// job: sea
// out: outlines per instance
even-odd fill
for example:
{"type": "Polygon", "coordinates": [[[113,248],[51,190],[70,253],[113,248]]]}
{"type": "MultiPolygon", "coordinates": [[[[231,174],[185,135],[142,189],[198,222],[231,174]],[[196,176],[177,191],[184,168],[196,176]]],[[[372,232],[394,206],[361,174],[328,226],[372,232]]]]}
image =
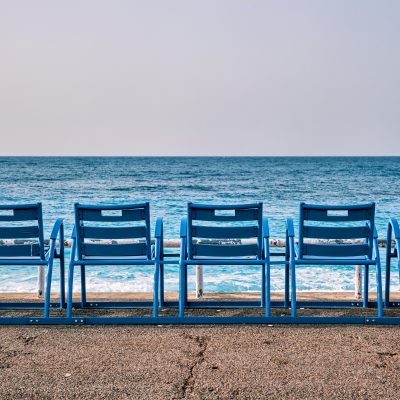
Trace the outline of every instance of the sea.
{"type": "MultiPolygon", "coordinates": [[[[301,201],[317,204],[343,204],[376,202],[376,224],[380,238],[385,238],[388,218],[392,216],[400,218],[400,157],[0,157],[0,204],[42,202],[46,236],[48,236],[57,217],[65,220],[66,236],[70,236],[73,225],[73,206],[75,202],[90,204],[103,203],[130,203],[149,201],[151,205],[152,226],[157,216],[164,217],[165,238],[173,239],[178,238],[180,221],[186,212],[187,202],[231,204],[263,202],[265,216],[269,218],[271,238],[283,238],[285,234],[285,217],[293,217],[296,225],[299,205],[301,201]]],[[[87,290],[95,292],[135,292],[152,291],[152,269],[144,266],[87,267],[87,290]]],[[[297,269],[297,290],[310,291],[354,291],[354,266],[328,266],[320,267],[304,266],[297,269]]],[[[260,291],[260,272],[258,267],[208,266],[204,268],[204,292],[260,291]]],[[[37,267],[1,267],[0,292],[34,292],[37,288],[37,267]]],[[[166,268],[165,285],[167,291],[178,291],[178,265],[171,265],[166,268]]],[[[284,266],[274,266],[271,275],[272,290],[281,291],[284,287],[284,266]]],[[[392,283],[394,290],[399,290],[399,271],[393,264],[392,283]]],[[[195,290],[195,269],[189,271],[189,290],[195,290]]],[[[371,290],[375,283],[375,271],[371,268],[371,290]]],[[[79,275],[77,271],[75,283],[78,290],[79,275]]],[[[384,254],[382,249],[381,254],[384,268],[384,254]]],[[[58,280],[57,269],[53,280],[58,280]]],[[[55,282],[53,290],[58,290],[55,282]]]]}

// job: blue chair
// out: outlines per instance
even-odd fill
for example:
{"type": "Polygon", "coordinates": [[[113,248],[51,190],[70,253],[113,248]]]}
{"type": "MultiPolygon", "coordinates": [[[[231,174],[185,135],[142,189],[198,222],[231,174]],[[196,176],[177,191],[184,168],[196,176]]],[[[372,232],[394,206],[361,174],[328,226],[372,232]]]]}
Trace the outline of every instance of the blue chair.
{"type": "MultiPolygon", "coordinates": [[[[189,305],[187,295],[187,270],[189,266],[198,265],[217,265],[248,266],[255,265],[260,266],[261,284],[261,300],[258,306],[265,307],[266,316],[270,315],[271,304],[270,297],[270,268],[269,245],[269,232],[267,219],[263,217],[262,203],[239,205],[209,205],[188,203],[188,216],[182,220],[180,235],[181,239],[180,262],[179,299],[179,317],[184,317],[185,309],[189,305]],[[242,243],[241,239],[250,239],[250,243],[242,243]]],[[[213,305],[219,308],[230,303],[224,301],[213,305]]]]}
{"type": "MultiPolygon", "coordinates": [[[[44,303],[0,303],[0,309],[27,309],[44,308],[44,318],[49,318],[49,307],[55,306],[50,301],[53,268],[54,258],[60,259],[60,308],[65,307],[64,258],[64,233],[63,220],[59,219],[55,222],[50,236],[49,247],[45,245],[43,224],[42,207],[41,203],[34,204],[12,205],[0,205],[0,238],[2,239],[0,243],[0,266],[38,266],[42,265],[48,267],[47,274],[45,291],[44,295],[45,299],[44,303]],[[59,252],[57,252],[56,246],[57,238],[59,238],[59,252]]],[[[24,319],[15,317],[15,322],[18,323],[18,319],[22,320],[24,319]]]]}
{"type": "Polygon", "coordinates": [[[287,219],[287,235],[289,239],[291,294],[291,316],[296,318],[296,267],[303,265],[364,265],[364,289],[363,308],[368,307],[368,274],[370,265],[374,265],[376,269],[377,301],[378,317],[382,317],[382,295],[381,268],[378,245],[377,234],[374,223],[375,213],[375,203],[345,206],[335,205],[312,205],[300,202],[299,229],[298,249],[295,248],[293,220],[287,219]],[[321,239],[329,242],[315,243],[314,239],[321,239]],[[362,239],[361,242],[354,243],[354,239],[362,239]],[[339,243],[346,239],[348,243],[339,243]],[[353,241],[349,244],[348,240],[353,241]]]}
{"type": "MultiPolygon", "coordinates": [[[[397,258],[397,263],[399,271],[399,280],[400,278],[400,258],[399,254],[400,248],[400,229],[399,224],[396,218],[391,218],[388,223],[387,235],[386,250],[386,265],[385,288],[385,299],[384,304],[386,308],[394,305],[390,303],[390,284],[391,266],[391,262],[392,258],[397,258]],[[394,245],[393,251],[392,248],[392,241],[394,238],[394,245]]],[[[400,306],[398,302],[395,305],[400,306]]]]}
{"type": "Polygon", "coordinates": [[[69,268],[67,313],[67,317],[72,317],[73,297],[73,284],[74,268],[77,264],[81,270],[81,308],[124,308],[153,307],[153,317],[158,317],[160,262],[163,238],[163,223],[161,218],[157,218],[155,233],[155,246],[151,244],[150,221],[150,210],[149,203],[121,205],[84,205],[75,203],[75,223],[69,268]],[[146,265],[154,267],[153,302],[122,302],[118,303],[100,302],[88,304],[86,300],[86,278],[85,273],[86,267],[104,265],[146,265]],[[114,243],[119,240],[124,243],[114,243]]]}

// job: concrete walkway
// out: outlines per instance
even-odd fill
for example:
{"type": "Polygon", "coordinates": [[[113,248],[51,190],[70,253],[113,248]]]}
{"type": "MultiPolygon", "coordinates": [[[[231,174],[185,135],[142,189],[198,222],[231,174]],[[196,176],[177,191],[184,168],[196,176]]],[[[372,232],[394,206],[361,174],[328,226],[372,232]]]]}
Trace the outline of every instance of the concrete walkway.
{"type": "Polygon", "coordinates": [[[330,398],[340,399],[397,399],[400,391],[400,330],[396,327],[336,326],[321,327],[231,326],[175,327],[106,326],[99,327],[0,327],[0,399],[300,399],[330,398]]]}

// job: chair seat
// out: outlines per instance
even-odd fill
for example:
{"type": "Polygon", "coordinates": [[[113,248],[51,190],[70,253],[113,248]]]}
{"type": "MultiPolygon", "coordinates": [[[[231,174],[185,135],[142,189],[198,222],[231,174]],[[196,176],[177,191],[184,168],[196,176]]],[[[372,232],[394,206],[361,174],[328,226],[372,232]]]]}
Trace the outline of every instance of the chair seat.
{"type": "Polygon", "coordinates": [[[193,257],[188,259],[184,261],[184,264],[189,265],[236,265],[263,265],[267,261],[254,257],[204,257],[199,256],[193,257]]]}
{"type": "Polygon", "coordinates": [[[0,265],[10,265],[10,263],[14,264],[29,265],[45,265],[49,264],[47,260],[43,260],[38,256],[26,257],[22,256],[20,257],[0,257],[0,265]]]}
{"type": "Polygon", "coordinates": [[[304,260],[324,260],[328,259],[341,260],[356,260],[354,261],[371,260],[366,256],[359,256],[355,257],[351,256],[338,257],[314,256],[308,256],[306,255],[301,258],[304,260]]]}
{"type": "Polygon", "coordinates": [[[190,259],[192,260],[258,260],[257,256],[249,256],[235,257],[237,256],[231,257],[222,257],[212,256],[214,257],[208,256],[195,256],[190,259]]]}
{"type": "Polygon", "coordinates": [[[321,265],[330,265],[328,264],[335,265],[372,265],[376,264],[376,261],[365,256],[355,257],[332,257],[326,258],[328,257],[309,256],[304,256],[302,259],[296,258],[294,263],[298,264],[321,265]]]}
{"type": "Polygon", "coordinates": [[[108,257],[100,256],[84,256],[83,255],[82,260],[100,260],[104,261],[111,260],[109,261],[116,260],[148,260],[148,258],[144,255],[140,255],[142,256],[106,256],[108,257]]]}

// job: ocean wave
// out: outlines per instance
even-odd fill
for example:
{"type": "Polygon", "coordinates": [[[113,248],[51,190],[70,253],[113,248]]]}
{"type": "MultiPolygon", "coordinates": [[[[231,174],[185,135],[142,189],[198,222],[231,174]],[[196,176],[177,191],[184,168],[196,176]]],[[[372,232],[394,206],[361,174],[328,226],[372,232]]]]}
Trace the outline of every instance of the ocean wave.
{"type": "Polygon", "coordinates": [[[133,188],[131,187],[112,187],[107,190],[112,191],[121,191],[125,192],[128,191],[132,191],[133,188]]]}
{"type": "MultiPolygon", "coordinates": [[[[153,274],[150,268],[140,270],[131,269],[120,270],[102,269],[87,269],[86,275],[88,292],[151,292],[153,288],[153,274]]],[[[219,267],[207,266],[204,270],[204,292],[249,292],[260,291],[261,285],[261,274],[258,268],[249,269],[247,273],[241,270],[224,266],[219,267]]],[[[354,268],[345,269],[335,268],[337,269],[318,267],[303,267],[297,269],[297,290],[302,291],[354,291],[354,268]]],[[[37,288],[37,271],[32,271],[28,273],[21,272],[17,274],[8,273],[3,275],[0,285],[0,292],[35,292],[37,288]]],[[[179,281],[177,270],[167,268],[165,272],[165,291],[174,292],[178,291],[179,281]]],[[[283,268],[271,270],[271,291],[284,291],[284,272],[283,268]]],[[[188,270],[188,291],[195,291],[195,273],[194,268],[188,270]]],[[[400,290],[398,271],[394,268],[391,276],[392,290],[400,290]]],[[[79,268],[74,279],[74,291],[80,291],[80,283],[79,268]]],[[[55,274],[52,287],[54,293],[59,292],[58,274],[55,274]]],[[[370,270],[370,290],[375,290],[375,272],[370,270]]]]}

